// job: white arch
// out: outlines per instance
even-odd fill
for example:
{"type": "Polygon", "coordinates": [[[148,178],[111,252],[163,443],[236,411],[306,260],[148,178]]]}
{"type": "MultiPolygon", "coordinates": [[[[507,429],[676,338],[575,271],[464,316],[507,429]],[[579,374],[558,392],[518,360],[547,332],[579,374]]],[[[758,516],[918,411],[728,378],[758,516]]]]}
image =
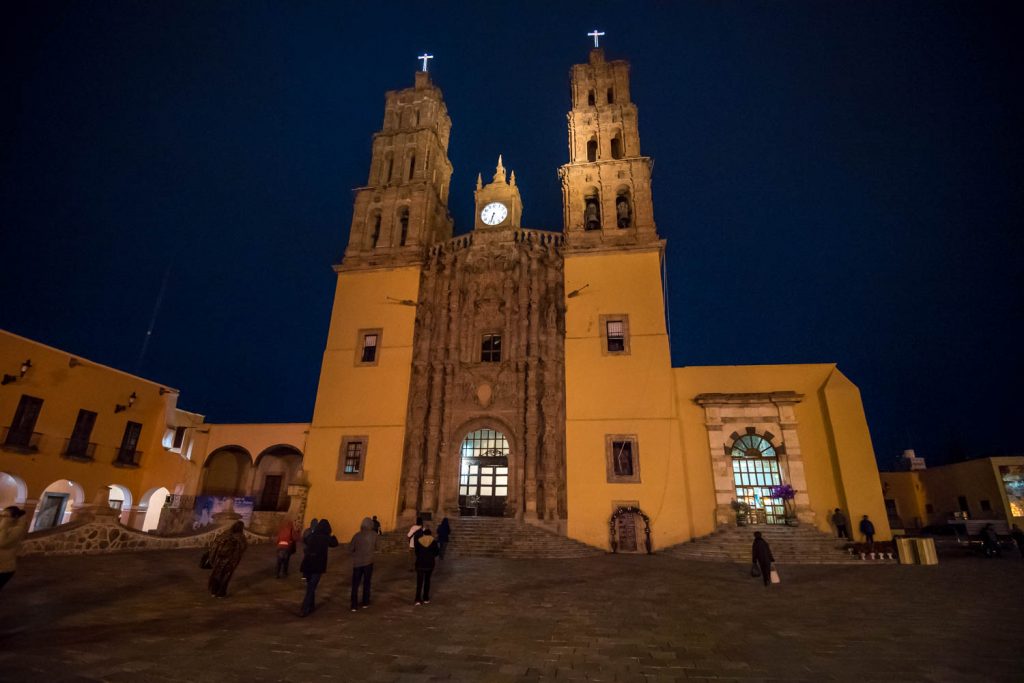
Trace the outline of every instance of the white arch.
{"type": "Polygon", "coordinates": [[[24,481],[20,477],[4,472],[0,472],[0,508],[16,505],[24,504],[27,498],[27,487],[24,481]]]}
{"type": "Polygon", "coordinates": [[[85,499],[85,494],[81,485],[71,480],[61,479],[50,484],[39,494],[39,499],[30,529],[37,530],[37,525],[41,522],[45,523],[45,529],[69,522],[74,508],[84,503],[85,499]],[[48,493],[53,497],[64,497],[64,501],[54,500],[52,505],[47,503],[48,493]]]}
{"type": "Polygon", "coordinates": [[[132,507],[133,498],[131,492],[127,487],[117,484],[110,484],[108,487],[108,502],[114,507],[113,503],[120,501],[120,513],[119,518],[122,523],[128,525],[130,518],[132,507]]]}
{"type": "Polygon", "coordinates": [[[157,529],[161,513],[166,500],[171,492],[165,487],[157,487],[146,492],[140,500],[139,511],[145,510],[145,515],[140,529],[144,532],[157,529]]]}

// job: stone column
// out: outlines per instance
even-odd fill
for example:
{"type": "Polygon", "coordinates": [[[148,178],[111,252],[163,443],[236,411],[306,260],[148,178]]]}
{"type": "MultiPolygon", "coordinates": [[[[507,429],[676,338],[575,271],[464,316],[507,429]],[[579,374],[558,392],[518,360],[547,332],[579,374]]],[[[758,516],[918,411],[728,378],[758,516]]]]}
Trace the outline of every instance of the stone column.
{"type": "Polygon", "coordinates": [[[779,427],[781,431],[782,442],[785,446],[786,474],[784,481],[790,485],[795,491],[794,503],[797,519],[803,523],[814,524],[816,516],[810,505],[800,443],[797,431],[797,420],[795,414],[795,404],[799,402],[799,398],[784,397],[771,399],[778,409],[779,427]]]}

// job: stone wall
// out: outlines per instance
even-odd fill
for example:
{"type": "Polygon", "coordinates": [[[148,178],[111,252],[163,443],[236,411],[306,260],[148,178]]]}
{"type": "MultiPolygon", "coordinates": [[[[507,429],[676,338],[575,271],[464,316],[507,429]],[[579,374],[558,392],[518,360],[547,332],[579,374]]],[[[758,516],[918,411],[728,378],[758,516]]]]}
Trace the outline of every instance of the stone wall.
{"type": "MultiPolygon", "coordinates": [[[[232,524],[234,520],[227,520],[220,524],[209,527],[201,533],[175,536],[161,536],[132,529],[121,524],[116,517],[98,515],[57,527],[29,534],[19,547],[19,555],[61,555],[100,554],[131,551],[162,550],[181,548],[199,548],[208,546],[215,538],[232,524]]],[[[268,536],[256,534],[246,530],[246,539],[251,544],[269,543],[272,539],[268,536]]]]}

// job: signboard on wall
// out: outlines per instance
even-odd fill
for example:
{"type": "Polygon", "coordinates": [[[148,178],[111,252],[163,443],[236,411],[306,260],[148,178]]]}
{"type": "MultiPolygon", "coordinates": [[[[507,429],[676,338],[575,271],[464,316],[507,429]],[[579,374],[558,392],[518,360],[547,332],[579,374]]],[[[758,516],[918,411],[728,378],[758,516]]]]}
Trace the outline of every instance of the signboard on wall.
{"type": "Polygon", "coordinates": [[[1014,465],[1012,466],[1000,466],[999,469],[1004,488],[1013,517],[1024,517],[1024,466],[1014,465]]]}
{"type": "Polygon", "coordinates": [[[198,530],[213,523],[215,514],[227,511],[229,506],[229,501],[233,501],[233,509],[235,513],[239,514],[246,527],[250,526],[252,513],[254,509],[254,497],[234,497],[201,495],[196,497],[194,509],[193,529],[198,530]]]}

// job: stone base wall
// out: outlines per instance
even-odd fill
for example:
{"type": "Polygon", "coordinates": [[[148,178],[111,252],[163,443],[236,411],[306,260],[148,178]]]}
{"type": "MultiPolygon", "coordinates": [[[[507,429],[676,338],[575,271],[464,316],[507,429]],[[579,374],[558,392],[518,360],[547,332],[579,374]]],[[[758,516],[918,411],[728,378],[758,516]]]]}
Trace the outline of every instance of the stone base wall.
{"type": "Polygon", "coordinates": [[[268,536],[276,536],[277,530],[288,513],[284,511],[254,511],[251,516],[249,528],[253,533],[268,536]]]}
{"type": "MultiPolygon", "coordinates": [[[[98,554],[135,551],[206,547],[234,521],[229,521],[224,524],[208,527],[202,533],[174,536],[163,536],[139,531],[122,525],[116,517],[97,516],[93,518],[74,522],[54,528],[29,534],[19,548],[18,556],[37,555],[65,555],[98,554]]],[[[272,538],[245,530],[246,539],[251,544],[270,543],[272,538]]]]}

